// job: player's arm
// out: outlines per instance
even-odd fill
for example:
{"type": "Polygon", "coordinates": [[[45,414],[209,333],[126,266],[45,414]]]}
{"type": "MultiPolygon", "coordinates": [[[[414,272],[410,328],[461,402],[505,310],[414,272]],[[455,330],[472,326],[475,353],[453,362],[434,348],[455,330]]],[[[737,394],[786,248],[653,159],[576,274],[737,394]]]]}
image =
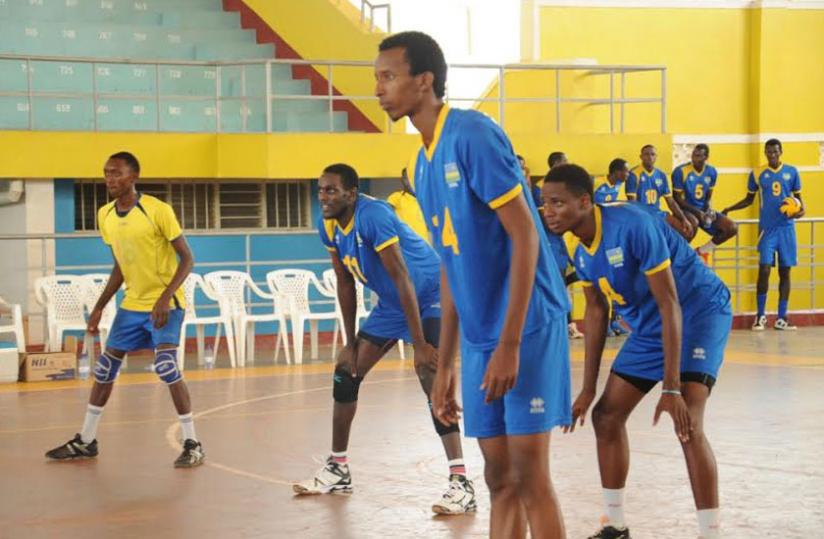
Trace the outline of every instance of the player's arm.
{"type": "Polygon", "coordinates": [[[688,442],[693,425],[685,402],[680,393],[680,370],[682,335],[682,314],[672,273],[668,264],[661,269],[656,269],[646,272],[650,290],[655,300],[659,310],[662,322],[662,335],[664,355],[664,374],[661,397],[655,411],[654,424],[657,424],[662,412],[666,411],[670,414],[674,422],[676,434],[682,442],[688,442]]]}
{"type": "MultiPolygon", "coordinates": [[[[687,202],[684,190],[680,189],[674,189],[672,197],[680,208],[685,212],[691,214],[700,220],[703,218],[703,211],[687,202]]],[[[707,200],[710,199],[708,195],[707,200]]]]}
{"type": "Polygon", "coordinates": [[[441,320],[437,370],[431,393],[432,408],[435,416],[444,425],[457,424],[460,418],[461,409],[456,400],[455,374],[455,359],[458,347],[459,331],[459,320],[444,267],[442,264],[440,274],[441,320]]]}
{"type": "Polygon", "coordinates": [[[416,363],[421,364],[418,359],[419,354],[423,354],[421,357],[423,362],[434,369],[436,365],[437,359],[434,348],[426,343],[420,316],[420,311],[415,288],[411,280],[398,241],[378,251],[379,256],[383,265],[396,287],[402,308],[406,317],[416,356],[416,363]]]}
{"type": "Polygon", "coordinates": [[[154,327],[159,328],[164,327],[168,318],[168,313],[172,299],[175,293],[183,284],[186,278],[192,270],[194,263],[194,259],[190,248],[184,236],[181,234],[170,242],[179,259],[176,271],[169,283],[154,306],[151,317],[154,322],[154,327]]]}
{"type": "Polygon", "coordinates": [[[533,287],[539,251],[539,241],[538,232],[523,194],[521,193],[495,210],[512,244],[510,264],[509,300],[498,344],[492,355],[481,387],[486,390],[486,398],[487,402],[500,398],[515,385],[519,366],[519,356],[522,332],[533,287]]]}
{"type": "Polygon", "coordinates": [[[585,310],[584,317],[584,329],[585,361],[583,387],[572,406],[572,421],[570,425],[564,427],[564,432],[573,432],[579,419],[581,427],[583,426],[586,414],[595,396],[598,376],[606,337],[609,318],[609,306],[607,300],[601,291],[591,283],[584,281],[585,310]]]}
{"type": "Polygon", "coordinates": [[[735,211],[749,207],[754,201],[756,193],[754,192],[748,192],[745,197],[734,204],[721,211],[725,214],[735,211]]]}
{"type": "Polygon", "coordinates": [[[104,289],[90,314],[87,324],[87,331],[92,334],[98,334],[98,325],[102,316],[103,311],[105,307],[120,288],[124,281],[121,269],[116,259],[113,254],[114,264],[110,276],[104,289]]]}
{"type": "Polygon", "coordinates": [[[637,199],[638,181],[638,177],[633,173],[631,171],[625,183],[625,193],[628,201],[634,201],[637,199]]]}

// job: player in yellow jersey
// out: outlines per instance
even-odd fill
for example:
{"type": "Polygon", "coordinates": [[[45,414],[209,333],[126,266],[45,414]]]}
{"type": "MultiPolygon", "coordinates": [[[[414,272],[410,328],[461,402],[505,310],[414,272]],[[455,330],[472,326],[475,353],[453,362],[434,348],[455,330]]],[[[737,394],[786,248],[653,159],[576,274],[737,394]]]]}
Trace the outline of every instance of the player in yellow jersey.
{"type": "Polygon", "coordinates": [[[96,434],[99,421],[126,353],[149,348],[155,352],[154,371],[168,386],[179,417],[184,443],[183,453],[174,461],[175,467],[188,468],[202,464],[205,455],[195,433],[189,393],[178,364],[177,352],[185,309],[182,285],[193,266],[193,257],[171,206],[151,196],[138,193],[135,187],[140,171],[139,161],[130,152],[119,152],[109,157],[104,168],[106,185],[111,201],[98,211],[98,223],[103,241],[112,249],[114,265],[107,284],[88,320],[88,333],[97,333],[103,309],[125,282],[126,288],[125,297],[117,312],[105,349],[94,366],[94,382],[82,430],[70,441],[46,453],[47,458],[61,460],[96,457],[98,453],[96,434]]]}
{"type": "Polygon", "coordinates": [[[426,242],[431,244],[428,231],[420,208],[409,180],[406,166],[402,171],[400,179],[402,190],[391,193],[387,198],[387,202],[394,210],[399,219],[406,224],[417,234],[423,238],[426,242]]]}

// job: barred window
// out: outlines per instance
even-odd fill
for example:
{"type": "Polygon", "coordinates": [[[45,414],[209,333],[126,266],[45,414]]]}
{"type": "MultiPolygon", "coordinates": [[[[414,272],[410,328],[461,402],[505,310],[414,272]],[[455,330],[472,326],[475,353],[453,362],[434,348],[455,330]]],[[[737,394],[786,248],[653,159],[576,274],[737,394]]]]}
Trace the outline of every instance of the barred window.
{"type": "MultiPolygon", "coordinates": [[[[207,230],[253,228],[269,228],[284,229],[309,227],[310,219],[310,183],[305,181],[237,182],[179,182],[149,180],[138,183],[139,191],[171,204],[184,230],[207,230]]],[[[89,231],[97,229],[96,217],[98,209],[110,201],[103,181],[79,180],[75,182],[75,231],[89,231]]]]}

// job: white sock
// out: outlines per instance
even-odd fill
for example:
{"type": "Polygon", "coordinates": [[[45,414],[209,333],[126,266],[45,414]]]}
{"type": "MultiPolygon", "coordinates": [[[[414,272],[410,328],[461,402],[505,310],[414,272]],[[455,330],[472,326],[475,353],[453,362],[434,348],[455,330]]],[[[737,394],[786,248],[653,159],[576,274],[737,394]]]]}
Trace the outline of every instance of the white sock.
{"type": "Polygon", "coordinates": [[[697,516],[701,538],[704,539],[720,539],[720,513],[718,508],[713,509],[697,510],[697,516]]]}
{"type": "Polygon", "coordinates": [[[608,524],[616,528],[620,529],[625,527],[625,521],[623,504],[624,500],[624,489],[610,489],[602,488],[605,509],[605,513],[608,519],[608,524]]]}
{"type": "Polygon", "coordinates": [[[93,405],[89,403],[81,432],[81,440],[85,443],[90,443],[96,438],[96,434],[99,422],[103,411],[103,407],[93,405]]]}
{"type": "Polygon", "coordinates": [[[347,451],[338,452],[332,451],[331,454],[333,461],[339,464],[343,465],[348,463],[347,451]]]}
{"type": "Polygon", "coordinates": [[[717,246],[710,240],[705,244],[699,247],[698,251],[702,254],[708,254],[712,252],[715,248],[717,246]]]}
{"type": "Polygon", "coordinates": [[[193,415],[191,412],[186,414],[182,414],[178,416],[179,418],[183,440],[191,439],[197,441],[193,419],[193,415]]]}

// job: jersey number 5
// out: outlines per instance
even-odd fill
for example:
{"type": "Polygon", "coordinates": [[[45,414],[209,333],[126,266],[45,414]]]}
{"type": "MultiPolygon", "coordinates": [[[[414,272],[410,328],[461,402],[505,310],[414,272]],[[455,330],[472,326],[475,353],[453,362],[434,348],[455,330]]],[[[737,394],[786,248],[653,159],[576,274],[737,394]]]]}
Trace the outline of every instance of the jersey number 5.
{"type": "Polygon", "coordinates": [[[699,183],[695,185],[694,194],[696,199],[702,199],[704,195],[704,185],[701,183],[699,183]]]}

